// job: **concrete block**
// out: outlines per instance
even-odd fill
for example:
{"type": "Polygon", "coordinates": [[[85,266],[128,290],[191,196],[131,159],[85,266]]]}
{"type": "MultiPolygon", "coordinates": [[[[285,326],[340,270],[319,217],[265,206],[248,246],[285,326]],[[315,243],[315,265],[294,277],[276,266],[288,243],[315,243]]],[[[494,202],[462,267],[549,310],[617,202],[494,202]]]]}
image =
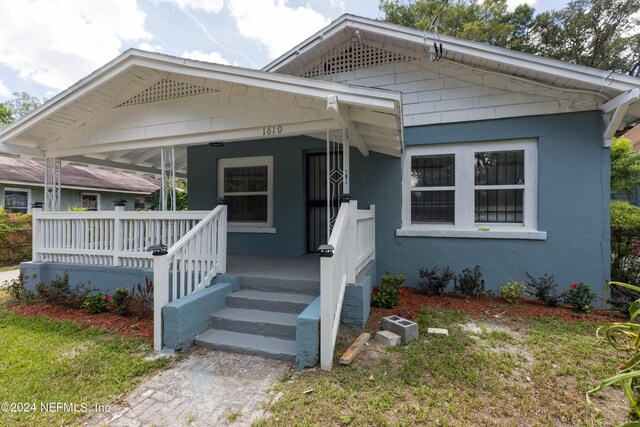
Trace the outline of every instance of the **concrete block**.
{"type": "Polygon", "coordinates": [[[445,335],[449,335],[448,331],[447,329],[439,328],[428,328],[427,331],[427,333],[432,334],[445,335]]]}
{"type": "Polygon", "coordinates": [[[375,339],[385,345],[393,347],[399,345],[401,340],[400,336],[390,331],[380,331],[376,333],[375,339]]]}
{"type": "Polygon", "coordinates": [[[415,322],[410,321],[404,318],[397,316],[388,316],[383,318],[383,329],[390,331],[400,336],[403,344],[407,344],[412,341],[418,339],[419,335],[418,326],[415,322]]]}
{"type": "Polygon", "coordinates": [[[319,360],[319,353],[320,339],[319,335],[320,321],[320,298],[318,297],[297,317],[296,338],[296,359],[297,369],[301,370],[307,367],[315,366],[319,360]]]}

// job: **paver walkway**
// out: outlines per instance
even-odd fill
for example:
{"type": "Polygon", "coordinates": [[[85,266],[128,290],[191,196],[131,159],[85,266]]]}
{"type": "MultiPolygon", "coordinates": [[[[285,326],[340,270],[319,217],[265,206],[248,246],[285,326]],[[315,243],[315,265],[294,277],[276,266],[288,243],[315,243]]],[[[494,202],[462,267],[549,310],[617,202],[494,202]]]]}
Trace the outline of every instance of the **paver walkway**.
{"type": "Polygon", "coordinates": [[[276,379],[293,367],[292,363],[249,355],[238,354],[196,347],[191,350],[185,359],[178,362],[172,367],[145,381],[123,398],[124,404],[111,406],[109,413],[96,414],[83,422],[85,426],[135,427],[140,426],[237,426],[248,425],[254,420],[264,415],[262,404],[274,397],[265,391],[276,379]],[[235,413],[242,414],[235,420],[229,423],[228,416],[235,413]]]}
{"type": "Polygon", "coordinates": [[[16,270],[12,270],[4,272],[0,272],[0,289],[3,289],[7,284],[6,282],[14,279],[18,277],[20,271],[21,270],[17,269],[16,270]]]}

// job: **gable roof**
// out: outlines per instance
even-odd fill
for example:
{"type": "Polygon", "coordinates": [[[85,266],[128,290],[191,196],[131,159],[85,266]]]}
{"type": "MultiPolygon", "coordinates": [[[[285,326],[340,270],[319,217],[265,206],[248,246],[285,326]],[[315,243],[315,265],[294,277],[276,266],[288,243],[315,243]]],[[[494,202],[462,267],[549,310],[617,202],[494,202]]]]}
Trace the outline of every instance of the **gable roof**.
{"type": "MultiPolygon", "coordinates": [[[[601,105],[621,94],[640,87],[640,79],[625,75],[564,62],[449,36],[441,35],[350,14],[344,14],[333,22],[263,68],[267,71],[295,75],[302,75],[312,69],[318,58],[356,36],[365,39],[381,49],[406,55],[417,55],[424,58],[434,42],[442,43],[444,50],[442,60],[472,67],[479,70],[485,70],[524,79],[558,89],[564,92],[591,93],[601,105]]],[[[630,122],[640,117],[640,103],[636,102],[628,108],[624,122],[630,122]]]]}
{"type": "MultiPolygon", "coordinates": [[[[145,194],[149,194],[158,190],[160,186],[156,180],[150,177],[142,176],[131,173],[114,171],[87,167],[74,164],[66,164],[61,167],[61,183],[63,187],[89,188],[99,190],[145,194]]],[[[0,156],[0,182],[40,186],[44,184],[45,166],[44,162],[39,160],[29,160],[0,156]]]]}
{"type": "Polygon", "coordinates": [[[312,134],[339,127],[346,111],[353,111],[366,123],[383,128],[379,135],[363,136],[363,143],[373,150],[399,155],[401,148],[401,94],[395,91],[346,85],[198,61],[134,49],[129,49],[109,63],[51,99],[29,114],[0,131],[0,152],[37,157],[56,157],[76,162],[159,174],[161,165],[160,147],[176,146],[177,177],[186,177],[186,146],[218,141],[236,141],[278,136],[312,134]],[[190,107],[172,108],[170,103],[185,97],[199,97],[208,97],[206,106],[194,118],[190,107]],[[263,129],[274,124],[283,126],[282,135],[264,134],[263,129]],[[328,97],[338,99],[334,115],[328,109],[328,97]]]}

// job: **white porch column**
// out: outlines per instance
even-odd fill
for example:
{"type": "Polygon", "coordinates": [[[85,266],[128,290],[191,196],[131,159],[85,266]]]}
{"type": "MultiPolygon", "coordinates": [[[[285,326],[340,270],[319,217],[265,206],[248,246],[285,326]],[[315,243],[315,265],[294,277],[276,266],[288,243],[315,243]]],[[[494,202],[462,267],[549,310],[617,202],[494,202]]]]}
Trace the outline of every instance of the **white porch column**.
{"type": "Polygon", "coordinates": [[[45,175],[44,198],[44,211],[60,211],[60,201],[61,191],[60,187],[61,171],[61,160],[54,158],[45,158],[45,175]]]}
{"type": "Polygon", "coordinates": [[[349,182],[350,178],[349,163],[349,144],[348,140],[347,129],[335,129],[327,130],[326,149],[327,158],[326,162],[327,220],[327,241],[331,234],[339,209],[335,207],[333,202],[339,199],[341,194],[349,193],[349,182]],[[342,162],[340,162],[340,156],[342,153],[342,162]]]}
{"type": "Polygon", "coordinates": [[[175,211],[176,209],[175,161],[175,151],[174,146],[161,147],[161,202],[163,211],[170,210],[175,211]]]}

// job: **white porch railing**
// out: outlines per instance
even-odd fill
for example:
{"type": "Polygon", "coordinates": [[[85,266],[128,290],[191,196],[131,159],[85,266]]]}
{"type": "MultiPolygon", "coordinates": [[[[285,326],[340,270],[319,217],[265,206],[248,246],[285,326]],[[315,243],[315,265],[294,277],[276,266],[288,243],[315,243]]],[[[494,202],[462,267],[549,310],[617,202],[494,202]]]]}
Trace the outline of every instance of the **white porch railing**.
{"type": "Polygon", "coordinates": [[[351,201],[342,203],[327,246],[321,247],[320,302],[321,306],[320,333],[320,364],[322,370],[331,370],[336,339],[339,327],[344,296],[347,283],[354,283],[358,274],[370,261],[375,259],[375,206],[371,205],[369,210],[357,210],[357,201],[351,201]]]}
{"type": "Polygon", "coordinates": [[[195,225],[207,215],[210,211],[137,212],[120,210],[93,212],[41,212],[34,209],[33,218],[33,260],[37,262],[71,263],[75,264],[148,268],[153,268],[153,257],[146,249],[151,245],[162,244],[171,247],[190,231],[195,225]]]}
{"type": "Polygon", "coordinates": [[[205,288],[218,273],[224,274],[226,270],[227,205],[219,205],[204,218],[168,250],[166,254],[156,255],[154,259],[154,349],[158,351],[162,350],[162,307],[170,302],[205,288]]]}

